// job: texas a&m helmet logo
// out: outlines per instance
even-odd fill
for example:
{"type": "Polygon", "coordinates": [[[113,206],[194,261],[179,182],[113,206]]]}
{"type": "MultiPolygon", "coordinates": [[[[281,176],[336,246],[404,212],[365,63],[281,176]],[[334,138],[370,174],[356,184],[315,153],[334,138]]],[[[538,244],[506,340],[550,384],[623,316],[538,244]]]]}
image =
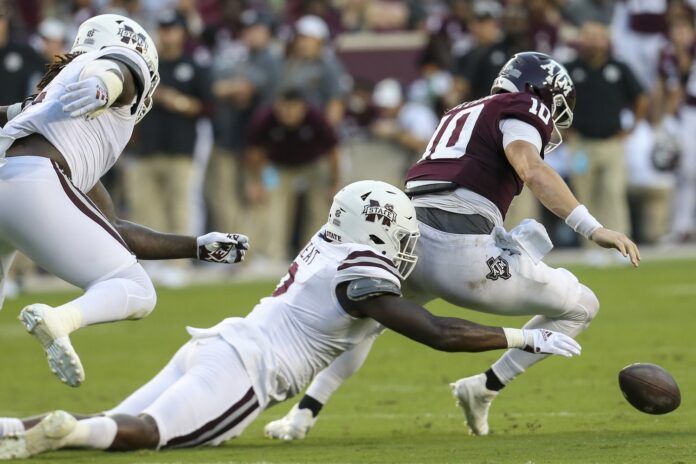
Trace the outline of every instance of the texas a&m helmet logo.
{"type": "Polygon", "coordinates": [[[391,226],[392,222],[396,222],[397,215],[394,210],[394,206],[390,204],[386,204],[382,207],[378,201],[374,200],[370,200],[368,205],[364,205],[364,208],[362,214],[365,215],[365,220],[369,222],[375,222],[381,219],[382,225],[391,226]]]}
{"type": "Polygon", "coordinates": [[[132,28],[126,24],[121,24],[119,28],[117,33],[120,38],[121,36],[121,42],[127,45],[131,45],[140,53],[144,53],[148,48],[146,36],[144,34],[137,32],[132,28]]]}

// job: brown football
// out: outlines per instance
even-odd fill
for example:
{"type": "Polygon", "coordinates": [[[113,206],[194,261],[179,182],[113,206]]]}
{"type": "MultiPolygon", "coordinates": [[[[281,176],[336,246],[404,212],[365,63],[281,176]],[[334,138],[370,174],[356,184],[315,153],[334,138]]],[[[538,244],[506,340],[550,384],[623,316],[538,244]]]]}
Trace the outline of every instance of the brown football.
{"type": "Polygon", "coordinates": [[[625,367],[619,373],[619,383],[621,391],[628,402],[637,409],[648,414],[664,414],[673,411],[680,405],[681,397],[679,388],[673,377],[665,370],[658,365],[646,363],[636,363],[625,367]]]}

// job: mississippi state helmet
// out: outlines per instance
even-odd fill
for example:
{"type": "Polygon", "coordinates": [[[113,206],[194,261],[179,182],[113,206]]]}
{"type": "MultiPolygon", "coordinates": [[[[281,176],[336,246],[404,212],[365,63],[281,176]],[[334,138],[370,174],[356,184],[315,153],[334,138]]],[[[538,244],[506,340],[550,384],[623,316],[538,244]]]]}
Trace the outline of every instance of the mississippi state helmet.
{"type": "Polygon", "coordinates": [[[406,279],[413,269],[417,261],[414,251],[419,235],[415,209],[406,195],[399,189],[385,182],[367,180],[353,183],[345,187],[335,195],[324,232],[328,238],[343,243],[357,243],[371,246],[387,258],[393,261],[402,279],[406,279]]]}
{"type": "Polygon", "coordinates": [[[81,24],[70,52],[75,53],[83,53],[100,50],[105,47],[114,46],[125,47],[135,51],[141,56],[146,64],[150,74],[150,85],[136,116],[138,123],[152,107],[152,95],[159,82],[160,78],[158,71],[158,54],[154,42],[145,29],[133,20],[126,17],[114,14],[103,14],[88,19],[81,24]]]}
{"type": "Polygon", "coordinates": [[[561,141],[559,130],[571,127],[576,98],[576,92],[574,84],[565,68],[559,63],[546,54],[535,52],[523,52],[514,55],[501,69],[491,88],[491,94],[495,94],[507,92],[527,92],[539,98],[551,111],[555,129],[555,134],[558,140],[550,142],[547,151],[548,153],[559,145],[561,141]]]}

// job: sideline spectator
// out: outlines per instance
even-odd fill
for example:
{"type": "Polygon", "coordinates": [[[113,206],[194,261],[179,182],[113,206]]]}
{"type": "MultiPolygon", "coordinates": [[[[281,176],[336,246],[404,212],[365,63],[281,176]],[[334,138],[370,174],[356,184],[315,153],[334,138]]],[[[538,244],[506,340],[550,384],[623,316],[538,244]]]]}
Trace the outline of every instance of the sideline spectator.
{"type": "Polygon", "coordinates": [[[217,31],[216,43],[212,51],[213,94],[217,97],[214,117],[215,141],[216,145],[208,166],[205,188],[209,206],[212,226],[221,230],[236,230],[241,219],[239,199],[241,191],[240,184],[240,168],[247,137],[249,123],[255,110],[261,105],[270,104],[281,60],[271,48],[272,18],[268,15],[247,9],[241,16],[242,27],[239,40],[232,39],[230,28],[221,28],[217,31]]]}
{"type": "Polygon", "coordinates": [[[189,232],[191,215],[189,194],[191,187],[193,168],[192,156],[196,135],[196,120],[210,103],[210,85],[208,71],[198,66],[184,51],[186,36],[185,19],[172,11],[165,11],[159,19],[158,40],[160,84],[155,92],[153,109],[139,125],[137,153],[133,158],[126,173],[127,194],[132,217],[136,221],[160,230],[170,230],[174,233],[185,234],[189,232]]]}
{"type": "Polygon", "coordinates": [[[331,48],[326,45],[329,38],[329,30],[325,22],[317,16],[308,15],[303,17],[295,23],[296,35],[293,41],[289,44],[287,57],[280,75],[280,87],[299,89],[306,100],[315,107],[325,111],[326,116],[330,123],[335,126],[342,120],[344,108],[342,100],[346,77],[340,63],[331,48]]]}
{"type": "Polygon", "coordinates": [[[509,58],[508,46],[504,39],[504,35],[499,23],[502,10],[500,4],[489,0],[481,0],[474,3],[473,19],[470,24],[470,30],[475,41],[475,46],[458,60],[455,66],[455,72],[457,78],[458,93],[462,101],[473,100],[489,95],[491,86],[501,67],[509,58]]]}
{"type": "Polygon", "coordinates": [[[2,75],[2,85],[0,85],[0,102],[7,104],[23,101],[26,97],[34,92],[34,87],[43,72],[43,60],[30,46],[10,40],[10,8],[4,3],[0,3],[0,68],[2,75]]]}
{"type": "Polygon", "coordinates": [[[321,111],[310,106],[297,89],[286,89],[271,108],[263,108],[255,115],[250,128],[247,156],[247,198],[251,207],[258,213],[258,223],[266,232],[264,239],[256,241],[256,249],[274,263],[285,262],[288,257],[288,246],[291,234],[294,229],[292,219],[296,215],[298,193],[305,193],[306,220],[301,229],[303,244],[326,220],[326,210],[334,193],[338,190],[340,177],[336,133],[321,111]]]}
{"type": "Polygon", "coordinates": [[[575,135],[572,145],[573,154],[571,182],[579,200],[595,213],[598,220],[606,227],[626,233],[630,231],[625,160],[624,136],[628,131],[623,128],[621,118],[623,110],[632,110],[636,121],[644,119],[647,111],[647,98],[629,67],[611,56],[611,43],[608,29],[600,23],[587,22],[582,26],[579,57],[567,65],[567,69],[576,86],[577,92],[583,98],[578,98],[574,112],[573,131],[575,135]]]}

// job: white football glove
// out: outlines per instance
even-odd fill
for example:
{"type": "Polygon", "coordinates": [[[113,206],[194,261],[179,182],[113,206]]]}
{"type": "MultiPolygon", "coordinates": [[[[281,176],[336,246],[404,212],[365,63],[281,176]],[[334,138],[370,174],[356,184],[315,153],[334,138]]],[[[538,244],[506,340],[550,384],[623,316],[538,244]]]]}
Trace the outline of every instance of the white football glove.
{"type": "Polygon", "coordinates": [[[525,329],[524,332],[526,344],[525,351],[541,354],[557,354],[566,357],[570,357],[581,354],[581,346],[572,338],[564,334],[544,329],[525,329]]]}
{"type": "Polygon", "coordinates": [[[229,234],[217,232],[212,232],[197,238],[198,252],[198,259],[209,262],[220,263],[237,263],[243,261],[247,250],[249,249],[249,240],[247,236],[239,234],[229,234]]]}
{"type": "Polygon", "coordinates": [[[70,114],[71,117],[77,117],[87,115],[96,112],[107,105],[109,98],[107,87],[102,79],[98,77],[88,77],[65,87],[66,93],[59,98],[63,106],[63,111],[70,114]]]}
{"type": "Polygon", "coordinates": [[[316,418],[312,414],[311,410],[307,409],[299,409],[296,403],[288,414],[282,418],[268,423],[264,428],[264,432],[265,436],[271,439],[279,439],[288,441],[304,439],[316,422],[316,418]]]}

